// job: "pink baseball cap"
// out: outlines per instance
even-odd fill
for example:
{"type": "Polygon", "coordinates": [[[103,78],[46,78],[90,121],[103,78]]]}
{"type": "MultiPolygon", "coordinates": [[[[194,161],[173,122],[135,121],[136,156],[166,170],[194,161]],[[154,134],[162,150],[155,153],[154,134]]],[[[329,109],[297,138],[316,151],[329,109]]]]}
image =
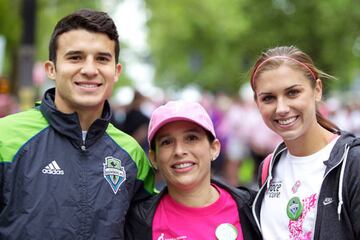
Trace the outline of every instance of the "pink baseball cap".
{"type": "Polygon", "coordinates": [[[175,101],[170,101],[154,110],[151,116],[148,131],[148,142],[150,146],[152,140],[155,135],[160,128],[168,123],[181,120],[193,122],[199,125],[212,134],[216,138],[214,127],[211,119],[207,112],[199,103],[181,100],[175,101]]]}

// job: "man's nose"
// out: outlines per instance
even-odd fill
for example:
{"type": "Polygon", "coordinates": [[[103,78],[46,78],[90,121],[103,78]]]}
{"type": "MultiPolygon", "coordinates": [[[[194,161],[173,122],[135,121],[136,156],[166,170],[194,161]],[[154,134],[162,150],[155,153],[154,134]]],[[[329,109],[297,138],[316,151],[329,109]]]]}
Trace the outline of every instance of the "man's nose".
{"type": "Polygon", "coordinates": [[[95,62],[93,58],[92,57],[88,57],[84,62],[84,63],[81,70],[81,74],[82,74],[86,75],[90,77],[94,76],[98,74],[98,70],[95,62]]]}

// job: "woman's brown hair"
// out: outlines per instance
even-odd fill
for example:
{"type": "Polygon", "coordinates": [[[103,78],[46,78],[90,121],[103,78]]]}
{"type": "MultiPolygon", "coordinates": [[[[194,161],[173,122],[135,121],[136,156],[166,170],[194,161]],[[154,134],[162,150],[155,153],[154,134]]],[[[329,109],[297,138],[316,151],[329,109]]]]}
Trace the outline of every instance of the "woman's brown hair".
{"type": "MultiPolygon", "coordinates": [[[[293,46],[281,46],[279,47],[271,48],[261,54],[261,55],[257,60],[251,70],[250,83],[252,88],[254,92],[254,98],[256,102],[256,80],[263,72],[277,68],[284,64],[292,68],[303,72],[310,82],[312,87],[314,88],[316,84],[316,79],[335,79],[334,77],[316,68],[310,56],[303,52],[299,49],[293,46]]],[[[331,132],[336,133],[340,131],[339,127],[323,116],[316,107],[316,118],[318,123],[323,127],[331,132]]]]}

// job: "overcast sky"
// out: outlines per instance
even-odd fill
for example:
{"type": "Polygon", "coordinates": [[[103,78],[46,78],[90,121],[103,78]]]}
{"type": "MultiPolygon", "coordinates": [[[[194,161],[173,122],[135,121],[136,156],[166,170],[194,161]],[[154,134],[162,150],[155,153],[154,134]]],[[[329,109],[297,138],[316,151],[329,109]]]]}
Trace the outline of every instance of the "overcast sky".
{"type": "Polygon", "coordinates": [[[113,12],[113,17],[118,28],[120,40],[121,43],[125,43],[128,49],[122,51],[120,57],[121,57],[120,61],[124,64],[125,71],[135,80],[135,86],[139,88],[146,88],[152,85],[153,75],[153,70],[151,66],[142,62],[137,56],[144,56],[148,51],[148,46],[146,40],[147,35],[146,22],[146,17],[147,17],[144,4],[142,0],[123,0],[116,8],[113,12]]]}

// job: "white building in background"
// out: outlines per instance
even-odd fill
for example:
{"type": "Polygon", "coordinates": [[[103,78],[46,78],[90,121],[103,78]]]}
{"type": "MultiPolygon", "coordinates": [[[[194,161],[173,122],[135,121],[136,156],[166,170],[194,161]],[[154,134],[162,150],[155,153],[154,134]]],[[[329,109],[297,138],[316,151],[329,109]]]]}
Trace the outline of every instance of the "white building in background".
{"type": "Polygon", "coordinates": [[[104,10],[108,12],[114,20],[118,29],[121,48],[120,55],[120,61],[123,65],[123,71],[134,80],[134,87],[146,96],[151,97],[161,96],[162,94],[159,95],[160,89],[154,86],[153,82],[154,76],[154,69],[152,65],[146,61],[149,54],[149,48],[147,42],[147,30],[146,23],[148,15],[146,11],[144,0],[124,0],[122,1],[103,1],[104,10]]]}

